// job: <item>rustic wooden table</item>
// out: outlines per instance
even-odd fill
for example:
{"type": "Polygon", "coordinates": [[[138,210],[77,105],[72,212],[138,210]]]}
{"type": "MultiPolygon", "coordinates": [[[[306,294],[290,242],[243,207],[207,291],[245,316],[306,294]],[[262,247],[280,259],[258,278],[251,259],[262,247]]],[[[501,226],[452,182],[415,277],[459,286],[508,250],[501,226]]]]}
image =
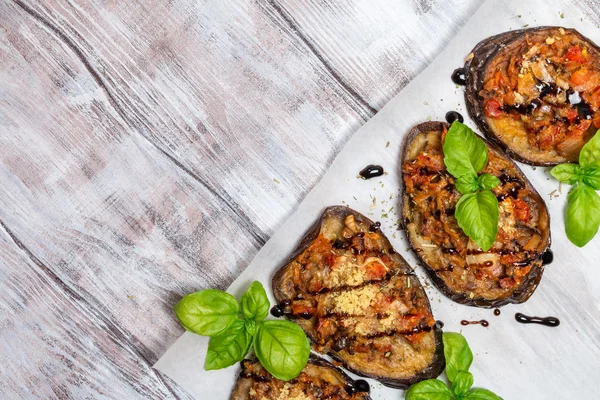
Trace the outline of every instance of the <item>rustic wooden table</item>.
{"type": "Polygon", "coordinates": [[[185,392],[150,367],[183,330],[173,316],[172,306],[183,294],[209,287],[224,288],[240,273],[273,232],[314,185],[345,141],[434,58],[483,0],[357,0],[345,2],[317,0],[155,0],[136,3],[116,0],[72,1],[3,0],[0,4],[0,390],[3,398],[190,398],[185,392]]]}

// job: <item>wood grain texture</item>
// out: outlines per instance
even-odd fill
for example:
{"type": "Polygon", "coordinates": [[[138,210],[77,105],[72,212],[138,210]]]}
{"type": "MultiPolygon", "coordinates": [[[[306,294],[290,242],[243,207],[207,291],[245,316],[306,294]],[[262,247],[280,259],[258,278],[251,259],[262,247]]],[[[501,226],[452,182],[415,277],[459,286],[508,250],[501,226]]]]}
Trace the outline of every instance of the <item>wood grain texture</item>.
{"type": "Polygon", "coordinates": [[[395,0],[339,2],[266,0],[198,1],[8,1],[0,2],[0,247],[1,272],[0,347],[10,367],[0,372],[0,389],[9,398],[187,398],[186,394],[152,372],[149,367],[182,332],[172,315],[172,305],[185,293],[209,287],[226,287],[316,182],[346,139],[430,62],[482,0],[447,2],[427,0],[395,0]]]}

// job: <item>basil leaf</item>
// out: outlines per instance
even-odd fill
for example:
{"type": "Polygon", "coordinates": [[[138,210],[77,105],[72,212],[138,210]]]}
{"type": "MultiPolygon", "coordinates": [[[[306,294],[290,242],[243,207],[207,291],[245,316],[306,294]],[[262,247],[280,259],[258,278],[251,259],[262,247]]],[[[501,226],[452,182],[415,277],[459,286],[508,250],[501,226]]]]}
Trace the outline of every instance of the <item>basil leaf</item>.
{"type": "Polygon", "coordinates": [[[261,321],[267,317],[269,310],[269,301],[263,285],[259,281],[254,281],[244,295],[240,298],[240,304],[241,310],[246,319],[252,319],[256,321],[261,321]]]}
{"type": "Polygon", "coordinates": [[[455,185],[458,191],[462,194],[469,194],[477,191],[479,187],[477,178],[471,175],[466,175],[455,180],[455,185]]]}
{"type": "Polygon", "coordinates": [[[465,371],[459,371],[456,376],[454,381],[452,383],[452,392],[457,396],[461,396],[467,393],[472,386],[474,381],[473,375],[469,372],[465,371]]]}
{"type": "Polygon", "coordinates": [[[581,174],[583,183],[591,187],[596,190],[600,190],[600,168],[586,167],[581,174]]]}
{"type": "Polygon", "coordinates": [[[486,389],[477,389],[479,388],[469,391],[466,395],[462,396],[462,399],[473,400],[503,400],[503,399],[492,392],[486,389]]]}
{"type": "Polygon", "coordinates": [[[444,353],[446,361],[446,375],[451,382],[454,382],[460,370],[461,371],[468,371],[473,359],[473,355],[469,347],[465,338],[461,334],[450,332],[444,332],[443,337],[444,353]]]}
{"type": "Polygon", "coordinates": [[[430,380],[425,380],[411,386],[405,394],[405,400],[449,400],[453,399],[452,393],[442,381],[435,379],[428,379],[430,380]]]}
{"type": "Polygon", "coordinates": [[[498,229],[498,222],[499,212],[497,199],[491,191],[486,190],[470,194],[464,195],[457,202],[455,215],[458,224],[467,236],[468,236],[485,251],[489,249],[495,241],[498,229]]]}
{"type": "Polygon", "coordinates": [[[500,180],[495,176],[487,173],[483,173],[485,174],[480,175],[477,179],[478,186],[480,190],[489,190],[494,188],[500,184],[500,180]]]}
{"type": "Polygon", "coordinates": [[[570,241],[577,246],[582,247],[590,241],[596,234],[600,225],[600,196],[591,188],[584,184],[577,184],[568,195],[565,227],[567,236],[570,241]]]}
{"type": "Polygon", "coordinates": [[[443,144],[444,162],[449,173],[456,178],[468,175],[476,177],[478,172],[486,166],[488,159],[488,152],[485,143],[467,126],[457,121],[455,121],[451,126],[446,136],[443,144]]]}
{"type": "Polygon", "coordinates": [[[580,176],[580,169],[579,165],[575,164],[561,164],[552,168],[551,173],[554,178],[561,182],[570,184],[574,184],[579,180],[580,176]]]}
{"type": "Polygon", "coordinates": [[[600,130],[582,147],[579,157],[579,162],[580,166],[584,168],[589,166],[598,167],[600,166],[600,136],[598,133],[600,130]]]}
{"type": "Polygon", "coordinates": [[[245,320],[244,322],[246,331],[252,336],[253,336],[256,334],[257,326],[257,322],[253,320],[245,320]]]}
{"type": "Polygon", "coordinates": [[[228,293],[213,289],[209,289],[186,295],[174,307],[177,316],[183,326],[188,330],[200,335],[209,336],[218,336],[224,332],[238,319],[239,309],[238,303],[234,297],[228,293]]]}
{"type": "Polygon", "coordinates": [[[205,361],[205,370],[214,370],[228,367],[244,359],[249,350],[252,343],[252,336],[246,331],[244,321],[237,319],[229,328],[226,332],[218,336],[214,336],[210,338],[205,361]]]}
{"type": "Polygon", "coordinates": [[[255,352],[262,366],[275,377],[286,381],[290,380],[298,376],[307,363],[310,352],[310,346],[307,338],[303,330],[297,325],[291,322],[282,320],[268,320],[260,323],[258,327],[258,331],[254,339],[254,346],[255,352]]]}

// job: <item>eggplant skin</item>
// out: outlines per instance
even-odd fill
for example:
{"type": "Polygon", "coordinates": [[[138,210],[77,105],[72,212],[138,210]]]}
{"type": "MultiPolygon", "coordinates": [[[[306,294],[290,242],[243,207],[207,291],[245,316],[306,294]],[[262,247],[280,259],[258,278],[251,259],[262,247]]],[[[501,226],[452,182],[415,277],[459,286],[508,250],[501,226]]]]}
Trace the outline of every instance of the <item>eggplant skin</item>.
{"type": "Polygon", "coordinates": [[[469,116],[475,121],[479,129],[483,134],[506,152],[511,158],[527,164],[539,166],[551,166],[563,163],[576,162],[579,151],[585,142],[591,138],[596,130],[592,125],[583,136],[583,140],[577,148],[566,151],[568,154],[557,154],[554,149],[552,151],[539,149],[532,145],[525,146],[514,144],[514,137],[508,134],[505,128],[498,132],[489,125],[484,109],[485,105],[483,95],[485,82],[488,77],[486,73],[491,63],[503,61],[495,58],[503,56],[502,52],[508,45],[515,45],[534,35],[552,34],[559,30],[580,40],[587,48],[592,56],[600,60],[600,48],[587,38],[575,30],[556,26],[542,26],[533,28],[522,29],[503,33],[485,39],[477,44],[466,59],[464,66],[464,72],[466,81],[465,94],[465,100],[469,116]],[[506,140],[501,139],[502,134],[506,136],[506,140]]]}
{"type": "MultiPolygon", "coordinates": [[[[501,149],[493,143],[482,138],[488,147],[490,157],[498,157],[511,167],[513,177],[518,179],[538,209],[540,225],[539,233],[541,240],[529,262],[531,269],[518,287],[513,291],[504,296],[492,297],[476,296],[451,288],[448,281],[442,277],[443,272],[426,257],[428,250],[419,244],[419,239],[410,228],[412,222],[415,217],[407,189],[404,169],[402,173],[403,194],[401,199],[402,221],[402,227],[405,232],[411,248],[419,259],[431,280],[442,293],[455,302],[466,305],[483,308],[493,308],[503,306],[507,304],[523,303],[533,294],[541,279],[544,268],[542,259],[543,255],[550,247],[551,242],[549,213],[545,204],[541,197],[514,162],[504,155],[501,149]]],[[[404,140],[401,157],[403,168],[408,159],[412,159],[410,152],[414,151],[410,146],[421,136],[430,133],[440,134],[449,128],[448,124],[441,122],[426,122],[413,127],[404,140]]],[[[466,244],[470,241],[461,229],[460,233],[466,244]]],[[[502,190],[503,183],[495,190],[502,190]]],[[[440,258],[445,261],[445,256],[441,254],[440,258]]],[[[454,188],[455,195],[460,195],[454,188]]],[[[443,172],[447,174],[445,167],[443,172]]]]}
{"type": "MultiPolygon", "coordinates": [[[[443,350],[442,331],[433,318],[427,296],[413,270],[393,248],[383,233],[377,227],[374,232],[370,227],[376,226],[372,221],[356,211],[344,206],[332,206],[325,209],[321,216],[303,238],[286,263],[273,277],[272,286],[275,298],[287,317],[302,327],[311,341],[313,349],[320,353],[328,355],[342,364],[344,368],[358,375],[375,379],[390,387],[404,389],[417,382],[439,376],[446,366],[443,350]],[[298,263],[311,252],[324,238],[324,231],[328,238],[325,243],[337,243],[345,223],[350,219],[355,222],[358,234],[345,240],[375,237],[378,244],[385,249],[383,257],[390,268],[386,275],[379,280],[360,282],[348,286],[343,279],[341,287],[320,289],[315,292],[306,291],[299,285],[293,281],[294,273],[304,273],[298,271],[313,271],[314,263],[307,267],[298,263]],[[338,312],[334,307],[328,310],[325,298],[330,294],[351,296],[362,288],[376,285],[376,293],[384,294],[391,290],[403,293],[408,297],[418,323],[411,332],[400,329],[381,335],[368,335],[364,332],[351,331],[361,324],[352,325],[352,320],[346,324],[352,315],[341,313],[335,325],[335,333],[323,339],[320,328],[325,325],[324,320],[338,312]],[[322,303],[314,309],[314,315],[299,315],[294,312],[297,303],[321,297],[322,303]],[[378,352],[379,340],[389,340],[391,355],[378,352]],[[369,349],[371,360],[365,355],[354,351],[354,344],[369,349]],[[406,356],[403,362],[397,356],[411,354],[415,357],[406,356]],[[320,309],[326,309],[326,314],[317,314],[320,309]],[[392,288],[392,281],[397,285],[392,288]],[[340,340],[345,344],[341,347],[340,340]]],[[[375,319],[378,329],[383,329],[386,318],[379,320],[375,314],[367,314],[364,307],[358,311],[366,313],[359,316],[368,320],[375,319]]],[[[405,320],[400,316],[393,320],[402,325],[405,320]]],[[[344,252],[343,248],[335,251],[330,245],[329,253],[344,252]]],[[[366,249],[365,257],[378,255],[366,249]]],[[[317,271],[325,266],[316,265],[317,271]]],[[[379,304],[374,301],[368,304],[379,304]]]]}
{"type": "Polygon", "coordinates": [[[246,359],[241,362],[242,369],[232,393],[230,400],[249,400],[253,398],[273,400],[286,400],[286,394],[290,397],[295,395],[295,386],[302,393],[310,392],[317,398],[327,397],[343,400],[371,400],[368,391],[360,391],[364,389],[354,380],[341,370],[326,360],[311,354],[309,361],[299,377],[287,382],[276,379],[264,369],[256,359],[246,359]],[[264,397],[265,394],[272,397],[264,397]]]}

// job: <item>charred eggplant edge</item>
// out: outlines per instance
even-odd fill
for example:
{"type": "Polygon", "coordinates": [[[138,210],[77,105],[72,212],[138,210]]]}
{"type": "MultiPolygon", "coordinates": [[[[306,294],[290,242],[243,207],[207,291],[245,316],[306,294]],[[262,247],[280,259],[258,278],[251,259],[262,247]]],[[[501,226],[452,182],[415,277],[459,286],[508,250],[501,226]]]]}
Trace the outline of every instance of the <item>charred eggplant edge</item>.
{"type": "MultiPolygon", "coordinates": [[[[416,251],[416,247],[409,233],[406,225],[406,221],[410,216],[410,210],[408,206],[408,197],[403,178],[402,181],[402,195],[401,202],[402,216],[401,225],[411,248],[425,269],[429,277],[439,290],[446,296],[457,303],[482,308],[493,308],[511,304],[523,303],[529,299],[536,289],[541,279],[545,267],[542,261],[542,257],[545,251],[549,249],[551,244],[550,215],[543,199],[517,165],[508,157],[506,157],[514,166],[520,179],[525,183],[526,188],[537,195],[540,199],[545,209],[548,216],[548,241],[546,246],[540,253],[537,259],[532,262],[539,261],[540,265],[531,272],[519,290],[515,291],[513,295],[504,299],[494,300],[488,300],[484,298],[471,298],[466,295],[453,292],[431,266],[427,263],[425,259],[420,253],[416,251]]],[[[443,122],[432,121],[419,124],[411,129],[405,138],[402,147],[400,169],[406,158],[409,146],[418,134],[434,131],[442,131],[444,127],[449,128],[449,125],[443,122]]],[[[487,145],[502,155],[507,155],[493,142],[482,138],[487,145]]]]}
{"type": "MultiPolygon", "coordinates": [[[[252,378],[247,378],[242,375],[244,367],[244,363],[251,362],[257,362],[257,359],[245,359],[241,361],[242,370],[239,375],[231,395],[230,400],[245,400],[244,396],[248,391],[252,382],[252,378]]],[[[308,363],[321,367],[333,369],[342,376],[347,386],[353,385],[357,382],[347,374],[340,368],[331,363],[326,360],[311,353],[308,363]]],[[[364,400],[372,400],[368,393],[364,400]]]]}
{"type": "MultiPolygon", "coordinates": [[[[554,166],[564,162],[546,162],[534,161],[526,158],[526,156],[519,154],[512,150],[494,133],[485,120],[484,106],[479,98],[479,92],[484,88],[483,76],[488,65],[501,49],[515,40],[528,33],[561,28],[558,26],[541,26],[539,27],[529,28],[506,32],[493,36],[483,40],[476,45],[470,53],[474,55],[464,63],[464,72],[466,81],[465,90],[465,100],[469,116],[477,125],[480,131],[490,140],[499,147],[512,158],[523,163],[536,166],[554,166]]],[[[574,34],[591,46],[592,46],[600,53],[600,48],[592,41],[575,30],[567,28],[563,28],[566,32],[574,34]]]]}
{"type": "MultiPolygon", "coordinates": [[[[390,379],[375,375],[362,372],[349,367],[345,361],[332,351],[328,352],[328,356],[342,364],[343,368],[360,376],[374,379],[389,387],[400,389],[406,389],[413,384],[423,380],[436,378],[442,373],[445,368],[445,360],[443,348],[442,331],[440,327],[436,324],[433,329],[435,334],[435,343],[436,349],[431,364],[426,368],[410,378],[404,379],[390,379]]],[[[346,206],[329,206],[323,212],[315,224],[309,229],[293,252],[292,255],[276,273],[272,280],[272,287],[275,300],[279,303],[285,300],[281,291],[279,283],[283,275],[285,270],[293,260],[297,258],[308,246],[308,245],[318,237],[323,222],[326,217],[330,215],[337,216],[346,216],[350,214],[354,215],[355,217],[360,216],[367,224],[373,224],[373,221],[360,213],[346,206]]],[[[312,343],[317,343],[316,339],[307,332],[307,335],[312,343]]],[[[411,270],[414,275],[414,269],[400,256],[402,260],[411,270]]],[[[430,312],[431,308],[428,296],[426,296],[430,312]]],[[[285,317],[293,321],[295,318],[285,317]]],[[[421,289],[425,290],[421,282],[421,289]]]]}

